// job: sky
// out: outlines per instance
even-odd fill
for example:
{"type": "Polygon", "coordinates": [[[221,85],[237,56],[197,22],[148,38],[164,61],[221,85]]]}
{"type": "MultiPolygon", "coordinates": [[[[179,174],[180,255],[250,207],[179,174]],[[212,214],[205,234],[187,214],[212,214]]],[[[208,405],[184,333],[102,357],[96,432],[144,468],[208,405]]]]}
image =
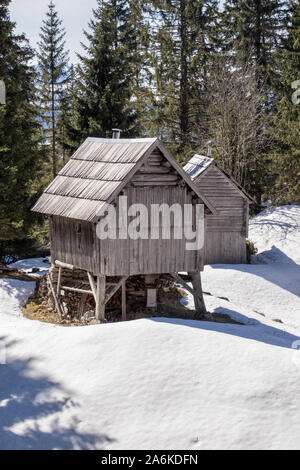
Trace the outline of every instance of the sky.
{"type": "MultiPolygon", "coordinates": [[[[70,52],[70,58],[72,63],[77,62],[76,52],[82,52],[80,42],[84,42],[83,29],[87,29],[88,23],[92,15],[92,10],[97,4],[97,0],[55,0],[54,3],[61,19],[63,20],[63,24],[66,29],[66,47],[70,52]]],[[[35,48],[38,41],[41,24],[47,10],[47,6],[50,0],[12,0],[10,7],[11,19],[17,23],[16,28],[16,33],[24,33],[31,44],[35,48]]]]}
{"type": "MultiPolygon", "coordinates": [[[[88,23],[92,16],[92,11],[97,5],[97,0],[54,0],[55,5],[61,19],[66,30],[66,49],[70,51],[70,57],[71,63],[79,62],[75,52],[82,52],[80,42],[85,42],[85,38],[83,34],[83,29],[87,29],[88,23]]],[[[50,0],[12,0],[10,6],[11,19],[16,22],[16,33],[25,33],[31,44],[35,49],[39,38],[39,32],[50,0]]]]}

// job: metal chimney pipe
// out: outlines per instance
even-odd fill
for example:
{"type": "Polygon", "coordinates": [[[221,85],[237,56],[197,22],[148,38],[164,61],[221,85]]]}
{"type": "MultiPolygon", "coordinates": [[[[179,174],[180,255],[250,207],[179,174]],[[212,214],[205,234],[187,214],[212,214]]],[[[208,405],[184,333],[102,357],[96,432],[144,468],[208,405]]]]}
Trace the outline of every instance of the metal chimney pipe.
{"type": "Polygon", "coordinates": [[[208,140],[208,147],[207,156],[210,157],[211,157],[212,151],[212,147],[214,146],[215,142],[214,140],[210,140],[209,142],[208,140]]]}
{"type": "Polygon", "coordinates": [[[121,129],[113,128],[112,131],[112,139],[120,139],[120,135],[122,131],[121,129]]]}

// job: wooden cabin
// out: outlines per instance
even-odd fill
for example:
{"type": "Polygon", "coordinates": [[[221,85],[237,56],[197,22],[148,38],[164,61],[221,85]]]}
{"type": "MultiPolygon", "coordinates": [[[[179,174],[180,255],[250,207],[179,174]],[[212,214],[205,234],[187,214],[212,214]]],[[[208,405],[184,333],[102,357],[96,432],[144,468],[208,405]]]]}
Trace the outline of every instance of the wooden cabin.
{"type": "Polygon", "coordinates": [[[242,264],[246,263],[246,239],[248,236],[249,214],[249,205],[255,201],[230,175],[221,168],[213,158],[199,155],[195,155],[185,166],[184,169],[191,178],[194,184],[199,188],[200,192],[215,209],[216,213],[208,215],[205,222],[206,231],[205,238],[205,264],[242,264]]]}
{"type": "Polygon", "coordinates": [[[110,139],[88,138],[78,149],[56,177],[45,190],[32,210],[50,216],[51,248],[51,259],[59,269],[58,283],[56,292],[58,301],[62,290],[77,290],[73,287],[61,286],[62,269],[78,269],[85,270],[90,283],[90,290],[81,289],[83,294],[93,294],[96,305],[96,318],[104,320],[105,316],[105,306],[110,298],[122,287],[122,305],[123,319],[126,315],[126,281],[129,276],[168,273],[184,282],[177,274],[182,271],[190,273],[193,284],[193,292],[197,312],[203,311],[202,297],[199,271],[203,270],[204,258],[203,248],[197,251],[186,251],[186,238],[178,239],[164,239],[161,234],[165,219],[161,219],[157,239],[99,239],[97,235],[97,224],[100,218],[99,213],[109,204],[114,204],[119,215],[119,195],[127,196],[129,205],[142,203],[150,210],[151,204],[178,204],[183,208],[185,204],[192,204],[194,210],[196,204],[203,204],[206,214],[214,213],[215,209],[161,142],[156,139],[110,139]],[[107,275],[115,277],[114,282],[106,282],[107,275]]]}

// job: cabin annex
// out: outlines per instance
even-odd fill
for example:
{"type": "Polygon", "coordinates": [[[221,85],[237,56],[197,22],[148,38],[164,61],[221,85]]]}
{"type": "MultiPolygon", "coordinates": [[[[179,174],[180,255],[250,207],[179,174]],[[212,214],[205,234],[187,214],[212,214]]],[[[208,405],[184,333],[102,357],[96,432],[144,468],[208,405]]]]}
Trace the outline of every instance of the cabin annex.
{"type": "Polygon", "coordinates": [[[200,192],[214,208],[216,212],[207,215],[205,222],[205,243],[204,264],[242,264],[246,263],[246,239],[248,236],[249,214],[249,205],[255,202],[254,200],[230,175],[221,168],[213,158],[200,155],[195,155],[183,168],[198,188],[200,192]]]}
{"type": "Polygon", "coordinates": [[[114,204],[117,214],[120,210],[119,196],[127,196],[128,206],[135,204],[143,204],[150,209],[152,204],[178,204],[183,208],[185,204],[191,204],[194,212],[196,204],[204,205],[205,214],[214,212],[214,208],[160,141],[156,139],[110,139],[88,138],[78,149],[56,177],[45,190],[32,210],[50,216],[51,250],[51,262],[59,269],[57,284],[51,291],[56,298],[57,309],[61,310],[60,299],[62,291],[71,290],[94,296],[96,307],[96,319],[105,320],[105,305],[118,290],[122,288],[122,317],[126,319],[126,280],[133,275],[145,275],[170,274],[176,279],[186,283],[178,276],[181,271],[188,272],[192,281],[193,289],[186,285],[194,295],[196,311],[200,314],[205,310],[202,294],[201,283],[199,271],[203,270],[204,256],[203,248],[197,251],[186,251],[186,238],[176,239],[171,235],[170,239],[163,239],[162,232],[164,217],[160,219],[157,239],[129,239],[99,239],[97,235],[97,224],[99,220],[99,211],[109,204],[114,204]],[[77,269],[84,270],[91,289],[79,289],[62,284],[62,273],[64,269],[77,269]],[[107,276],[114,278],[107,282],[107,276]]]}

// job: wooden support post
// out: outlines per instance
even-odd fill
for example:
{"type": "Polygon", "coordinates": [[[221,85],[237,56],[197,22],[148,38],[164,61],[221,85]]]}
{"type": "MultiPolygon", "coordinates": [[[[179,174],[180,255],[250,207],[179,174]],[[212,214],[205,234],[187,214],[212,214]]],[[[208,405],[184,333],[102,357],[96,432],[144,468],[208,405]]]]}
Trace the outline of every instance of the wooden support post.
{"type": "Polygon", "coordinates": [[[96,319],[99,320],[104,321],[105,319],[105,301],[106,281],[106,277],[103,275],[97,275],[97,282],[96,303],[96,319]]]}
{"type": "Polygon", "coordinates": [[[57,294],[58,298],[60,297],[61,283],[62,272],[62,268],[60,265],[58,275],[57,290],[57,294]]]}
{"type": "Polygon", "coordinates": [[[62,309],[58,298],[57,298],[51,278],[50,274],[48,272],[47,276],[49,283],[52,295],[55,303],[56,309],[58,313],[62,318],[64,314],[64,313],[62,309]]]}
{"type": "Polygon", "coordinates": [[[126,313],[126,280],[124,280],[122,284],[122,320],[125,321],[127,317],[126,313]]]}
{"type": "Polygon", "coordinates": [[[129,276],[122,276],[122,277],[114,286],[109,293],[106,294],[105,300],[105,304],[109,303],[108,302],[113,296],[119,290],[123,283],[124,281],[125,283],[129,276]]]}
{"type": "Polygon", "coordinates": [[[196,319],[198,319],[207,315],[207,313],[205,303],[203,297],[201,278],[200,272],[189,272],[188,274],[191,276],[193,288],[194,293],[193,291],[195,305],[196,315],[196,319]]]}
{"type": "Polygon", "coordinates": [[[81,318],[84,312],[84,306],[85,306],[88,294],[85,294],[85,293],[81,295],[80,304],[79,303],[78,313],[77,317],[80,318],[81,318]]]}
{"type": "Polygon", "coordinates": [[[171,276],[180,284],[194,296],[194,291],[187,283],[183,278],[176,273],[171,273],[171,276]]]}
{"type": "Polygon", "coordinates": [[[93,294],[95,302],[96,302],[97,296],[97,288],[94,280],[94,276],[91,274],[93,273],[87,272],[88,277],[93,294]]]}

